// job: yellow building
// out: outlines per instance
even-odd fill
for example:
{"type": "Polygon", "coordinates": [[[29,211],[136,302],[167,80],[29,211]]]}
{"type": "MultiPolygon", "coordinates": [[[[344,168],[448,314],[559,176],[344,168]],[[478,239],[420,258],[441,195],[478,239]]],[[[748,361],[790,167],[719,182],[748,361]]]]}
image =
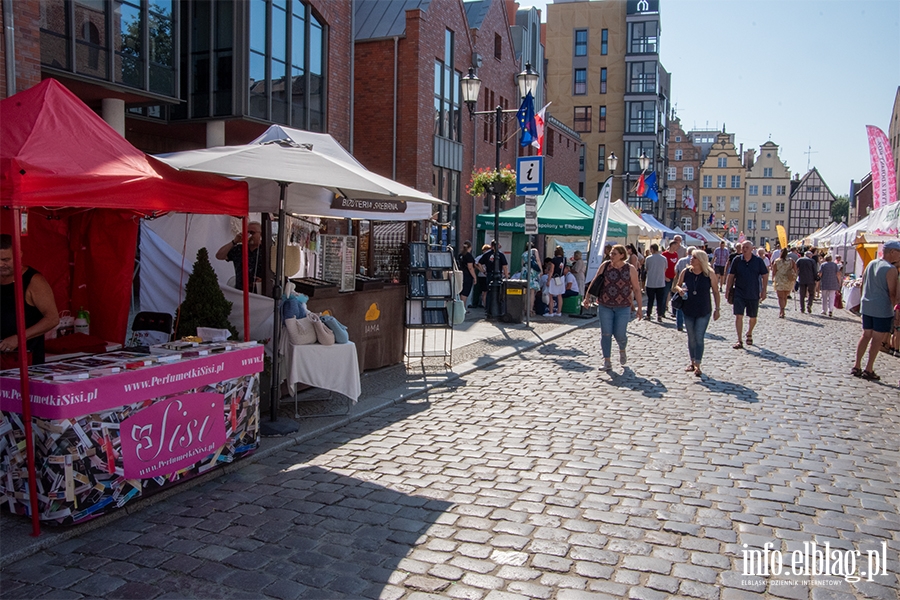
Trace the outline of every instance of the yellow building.
{"type": "MultiPolygon", "coordinates": [[[[746,236],[744,208],[745,193],[744,186],[745,169],[733,141],[733,136],[724,132],[724,126],[723,131],[716,136],[716,140],[700,167],[700,189],[701,211],[706,211],[708,206],[716,213],[716,226],[725,221],[725,231],[735,230],[726,237],[735,241],[742,231],[746,236]]],[[[719,229],[718,234],[724,231],[719,229]]]]}
{"type": "Polygon", "coordinates": [[[776,225],[783,225],[787,231],[788,223],[791,171],[778,155],[778,146],[769,140],[760,147],[759,157],[754,160],[752,150],[748,152],[748,158],[745,162],[749,168],[745,177],[746,200],[742,227],[749,240],[763,247],[766,241],[777,242],[776,225]]]}

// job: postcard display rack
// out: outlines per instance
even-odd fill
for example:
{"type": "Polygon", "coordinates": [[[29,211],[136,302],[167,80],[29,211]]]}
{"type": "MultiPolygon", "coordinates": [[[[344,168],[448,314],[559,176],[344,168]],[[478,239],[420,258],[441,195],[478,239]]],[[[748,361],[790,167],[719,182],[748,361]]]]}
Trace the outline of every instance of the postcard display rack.
{"type": "Polygon", "coordinates": [[[430,245],[423,242],[413,242],[408,245],[408,282],[406,306],[406,359],[418,358],[423,361],[427,357],[439,357],[445,359],[445,367],[450,368],[452,361],[453,326],[448,313],[448,302],[453,299],[451,278],[453,270],[453,251],[451,247],[430,245]]]}
{"type": "MultiPolygon", "coordinates": [[[[259,372],[263,370],[263,346],[253,342],[206,344],[176,342],[151,347],[151,354],[123,351],[29,367],[31,406],[36,458],[39,519],[50,524],[69,525],[78,524],[250,454],[259,446],[259,372]]],[[[27,466],[18,369],[0,371],[0,502],[17,514],[30,515],[27,466]]]]}

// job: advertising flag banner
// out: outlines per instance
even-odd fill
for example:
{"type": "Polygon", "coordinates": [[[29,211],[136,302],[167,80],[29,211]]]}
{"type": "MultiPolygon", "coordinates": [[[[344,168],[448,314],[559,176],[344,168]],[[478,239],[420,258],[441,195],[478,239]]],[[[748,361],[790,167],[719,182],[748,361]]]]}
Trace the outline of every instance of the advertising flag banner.
{"type": "Polygon", "coordinates": [[[522,133],[520,144],[522,147],[530,145],[538,139],[537,125],[536,125],[534,109],[534,102],[532,94],[528,92],[522,103],[518,112],[517,117],[522,133]]]}
{"type": "Polygon", "coordinates": [[[788,240],[785,228],[781,225],[776,225],[776,229],[780,246],[783,250],[784,249],[788,248],[788,240]]]}
{"type": "Polygon", "coordinates": [[[897,201],[897,185],[892,152],[888,138],[880,128],[870,125],[866,125],[869,146],[872,176],[873,208],[876,210],[882,206],[897,201]]]}
{"type": "Polygon", "coordinates": [[[587,271],[585,277],[585,281],[591,281],[603,261],[607,235],[613,178],[609,177],[604,184],[599,194],[598,199],[594,207],[595,211],[587,271]]]}

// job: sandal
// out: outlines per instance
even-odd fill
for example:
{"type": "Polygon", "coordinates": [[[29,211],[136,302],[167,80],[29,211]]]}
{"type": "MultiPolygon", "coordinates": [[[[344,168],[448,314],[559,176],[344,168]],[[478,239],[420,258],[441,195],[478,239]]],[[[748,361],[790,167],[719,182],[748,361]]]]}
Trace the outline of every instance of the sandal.
{"type": "Polygon", "coordinates": [[[753,345],[753,340],[751,335],[749,334],[747,335],[746,336],[746,341],[747,345],[753,345]]]}
{"type": "Polygon", "coordinates": [[[861,375],[861,378],[866,380],[873,381],[879,381],[882,379],[874,371],[870,371],[864,370],[861,375]]]}
{"type": "Polygon", "coordinates": [[[694,374],[696,377],[700,377],[703,375],[700,369],[698,368],[694,370],[694,374]]]}
{"type": "Polygon", "coordinates": [[[731,347],[734,349],[743,349],[744,347],[743,343],[740,341],[739,341],[731,347]]]}
{"type": "Polygon", "coordinates": [[[863,371],[858,367],[854,366],[851,370],[851,375],[855,377],[859,377],[861,376],[863,371]]]}
{"type": "Polygon", "coordinates": [[[696,368],[694,364],[693,363],[684,369],[685,372],[691,372],[695,371],[696,368]]]}

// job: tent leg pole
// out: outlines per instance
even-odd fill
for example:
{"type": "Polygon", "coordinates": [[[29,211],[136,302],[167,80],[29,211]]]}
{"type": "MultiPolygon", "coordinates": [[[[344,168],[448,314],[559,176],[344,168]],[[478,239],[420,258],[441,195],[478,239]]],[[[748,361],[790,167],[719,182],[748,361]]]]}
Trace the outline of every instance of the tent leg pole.
{"type": "MultiPolygon", "coordinates": [[[[243,278],[243,316],[244,342],[250,341],[249,310],[249,288],[250,284],[248,275],[246,272],[243,278]]],[[[249,265],[248,234],[248,216],[242,217],[242,263],[245,267],[249,265]]],[[[255,268],[254,270],[254,283],[255,281],[255,268]]]]}

